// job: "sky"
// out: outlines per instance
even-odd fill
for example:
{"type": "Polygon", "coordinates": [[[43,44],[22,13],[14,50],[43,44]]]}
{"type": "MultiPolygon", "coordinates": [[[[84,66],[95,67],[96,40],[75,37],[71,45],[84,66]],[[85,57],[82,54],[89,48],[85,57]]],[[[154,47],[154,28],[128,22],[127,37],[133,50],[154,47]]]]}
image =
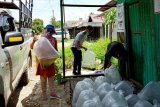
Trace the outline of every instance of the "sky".
{"type": "MultiPolygon", "coordinates": [[[[60,0],[33,0],[33,10],[32,19],[38,18],[43,20],[45,26],[50,23],[50,19],[54,16],[58,22],[58,20],[61,20],[60,11],[60,0]]],[[[79,20],[79,18],[83,18],[84,21],[87,17],[88,17],[89,13],[94,12],[92,13],[98,14],[102,13],[96,10],[101,7],[65,7],[64,12],[65,10],[65,21],[79,20]]],[[[79,4],[96,5],[103,5],[109,2],[111,0],[64,0],[64,4],[79,4]]],[[[16,10],[12,10],[12,14],[14,18],[15,17],[16,20],[20,20],[19,19],[18,11],[16,10]]],[[[24,1],[26,0],[21,0],[24,1]]]]}
{"type": "MultiPolygon", "coordinates": [[[[51,17],[55,16],[56,20],[60,20],[61,19],[60,14],[60,0],[33,0],[33,19],[38,18],[42,19],[44,22],[44,27],[47,24],[51,23],[50,22],[51,17]]],[[[65,19],[66,21],[73,20],[79,20],[77,19],[81,18],[85,19],[89,14],[89,13],[93,12],[94,13],[102,13],[97,11],[97,9],[100,7],[65,7],[65,19]]],[[[106,4],[109,0],[64,0],[64,4],[80,4],[97,5],[102,5],[106,4]]]]}

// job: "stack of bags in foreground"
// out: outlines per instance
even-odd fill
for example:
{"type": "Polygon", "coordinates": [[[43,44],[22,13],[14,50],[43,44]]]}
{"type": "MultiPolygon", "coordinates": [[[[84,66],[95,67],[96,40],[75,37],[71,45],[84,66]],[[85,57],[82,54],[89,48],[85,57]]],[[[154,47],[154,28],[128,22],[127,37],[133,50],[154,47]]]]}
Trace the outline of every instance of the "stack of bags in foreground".
{"type": "Polygon", "coordinates": [[[93,80],[89,78],[85,78],[84,80],[78,82],[75,87],[72,100],[72,106],[75,107],[160,107],[160,83],[158,82],[150,82],[137,94],[133,94],[134,90],[133,86],[132,85],[129,81],[122,81],[121,82],[119,73],[117,69],[113,64],[112,66],[104,71],[105,76],[101,76],[97,77],[93,82],[93,80]]]}

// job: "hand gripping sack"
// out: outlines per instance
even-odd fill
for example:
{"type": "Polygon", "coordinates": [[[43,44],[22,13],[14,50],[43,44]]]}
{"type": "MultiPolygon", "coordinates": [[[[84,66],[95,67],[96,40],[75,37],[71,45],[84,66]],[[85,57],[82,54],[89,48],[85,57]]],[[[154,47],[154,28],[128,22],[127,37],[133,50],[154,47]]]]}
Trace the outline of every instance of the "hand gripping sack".
{"type": "Polygon", "coordinates": [[[60,55],[56,50],[51,44],[48,39],[44,37],[40,37],[35,43],[33,49],[38,59],[39,60],[42,67],[42,68],[46,68],[52,64],[53,64],[54,60],[59,57],[60,57],[60,55]]]}
{"type": "Polygon", "coordinates": [[[88,51],[85,51],[82,63],[82,66],[87,67],[93,67],[95,64],[95,56],[94,52],[89,49],[86,50],[88,51]]]}

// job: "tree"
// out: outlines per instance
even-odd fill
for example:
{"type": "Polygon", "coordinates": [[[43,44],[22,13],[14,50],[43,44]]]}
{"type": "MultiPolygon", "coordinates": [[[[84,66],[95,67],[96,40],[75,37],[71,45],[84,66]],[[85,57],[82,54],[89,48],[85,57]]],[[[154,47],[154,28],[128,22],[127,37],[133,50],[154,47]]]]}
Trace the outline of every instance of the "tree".
{"type": "Polygon", "coordinates": [[[112,31],[114,27],[114,23],[116,19],[116,8],[112,8],[104,12],[104,16],[105,18],[104,23],[105,25],[109,25],[109,38],[111,42],[112,40],[112,31]]]}
{"type": "Polygon", "coordinates": [[[61,26],[61,21],[56,21],[56,18],[54,16],[52,19],[51,17],[50,23],[56,27],[54,28],[60,28],[61,26]]]}
{"type": "Polygon", "coordinates": [[[43,24],[43,20],[42,20],[38,18],[37,18],[35,19],[34,19],[32,24],[32,28],[35,32],[36,35],[39,35],[43,30],[44,29],[43,24]]]}

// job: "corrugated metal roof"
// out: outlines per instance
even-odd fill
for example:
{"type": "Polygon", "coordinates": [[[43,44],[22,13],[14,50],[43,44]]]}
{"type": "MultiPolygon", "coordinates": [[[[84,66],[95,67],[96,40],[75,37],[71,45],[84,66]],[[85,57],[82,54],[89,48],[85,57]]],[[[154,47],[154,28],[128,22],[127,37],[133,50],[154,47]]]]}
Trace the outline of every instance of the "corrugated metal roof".
{"type": "Polygon", "coordinates": [[[102,25],[102,23],[100,22],[84,22],[80,24],[79,23],[78,27],[88,26],[97,27],[101,27],[102,25]]]}
{"type": "Polygon", "coordinates": [[[104,11],[111,8],[112,7],[116,7],[116,1],[114,0],[113,0],[109,1],[109,2],[105,4],[105,6],[98,9],[98,11],[104,11]]]}
{"type": "Polygon", "coordinates": [[[16,4],[18,3],[10,2],[2,1],[4,2],[0,1],[0,8],[15,9],[19,9],[18,5],[16,4]]]}
{"type": "Polygon", "coordinates": [[[101,22],[102,23],[104,19],[105,18],[101,15],[97,14],[91,14],[90,16],[92,20],[92,22],[101,22]]]}

